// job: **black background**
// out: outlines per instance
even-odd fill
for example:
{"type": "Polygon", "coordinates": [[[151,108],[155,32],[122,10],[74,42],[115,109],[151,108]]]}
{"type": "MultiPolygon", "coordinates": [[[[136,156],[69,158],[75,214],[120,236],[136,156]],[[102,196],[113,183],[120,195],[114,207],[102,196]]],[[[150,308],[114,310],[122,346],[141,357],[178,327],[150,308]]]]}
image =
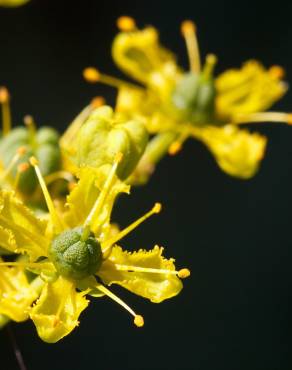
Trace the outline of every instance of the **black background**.
{"type": "MultiPolygon", "coordinates": [[[[250,181],[241,181],[228,177],[219,170],[210,154],[200,142],[189,141],[180,155],[163,160],[148,186],[133,190],[131,196],[122,198],[117,205],[114,219],[124,226],[148,209],[158,200],[164,204],[163,212],[149,220],[121,244],[129,249],[149,248],[157,243],[166,247],[166,255],[176,257],[177,266],[189,266],[193,274],[185,283],[185,288],[178,297],[157,306],[116,287],[116,292],[145,317],[145,328],[137,329],[132,323],[132,319],[114,303],[107,299],[92,300],[88,309],[82,314],[80,327],[58,344],[49,345],[40,341],[31,322],[13,325],[18,343],[22,350],[28,370],[77,370],[81,369],[116,370],[140,369],[195,370],[280,370],[291,369],[291,282],[292,242],[291,238],[292,176],[292,127],[271,124],[252,126],[269,137],[268,149],[259,174],[250,181]]],[[[268,2],[244,1],[163,1],[33,0],[30,4],[18,9],[0,9],[0,84],[8,86],[12,94],[12,107],[15,124],[26,114],[31,113],[39,124],[50,124],[62,130],[94,95],[105,95],[109,103],[114,104],[115,91],[109,87],[88,85],[82,80],[81,71],[85,66],[95,65],[105,72],[121,76],[111,59],[110,44],[116,32],[115,21],[118,16],[126,14],[134,16],[140,26],[151,23],[160,29],[162,42],[179,55],[179,63],[186,65],[185,47],[179,33],[180,22],[189,17],[197,22],[202,55],[212,51],[219,56],[218,72],[239,64],[250,58],[261,59],[266,65],[279,64],[285,66],[288,80],[292,81],[292,2],[278,1],[269,7],[268,2]]],[[[5,330],[0,333],[0,370],[18,369],[5,330]]],[[[292,111],[291,92],[274,109],[292,111]]]]}

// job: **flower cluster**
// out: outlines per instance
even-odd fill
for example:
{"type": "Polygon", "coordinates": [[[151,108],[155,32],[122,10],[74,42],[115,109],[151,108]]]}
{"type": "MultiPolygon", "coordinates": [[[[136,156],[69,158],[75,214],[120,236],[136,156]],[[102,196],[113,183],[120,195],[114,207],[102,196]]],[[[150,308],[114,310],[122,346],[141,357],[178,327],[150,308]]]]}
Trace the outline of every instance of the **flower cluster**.
{"type": "Polygon", "coordinates": [[[69,127],[62,137],[49,127],[44,127],[37,130],[31,117],[25,117],[25,126],[12,129],[9,105],[9,93],[3,87],[0,91],[3,127],[0,143],[1,162],[0,217],[0,242],[2,258],[0,262],[0,327],[10,319],[19,322],[32,318],[40,337],[47,342],[54,343],[70,333],[79,324],[78,317],[89,304],[87,297],[109,297],[127,310],[134,318],[134,323],[139,327],[144,325],[143,317],[138,314],[107,287],[115,283],[155,303],[176,296],[182,289],[181,279],[189,276],[189,269],[176,270],[173,259],[166,259],[163,255],[163,247],[156,246],[151,250],[125,251],[117,243],[150,216],[160,212],[161,206],[158,202],[150,211],[121,231],[111,220],[111,214],[117,196],[122,193],[129,193],[130,187],[125,181],[135,169],[147,145],[149,135],[140,120],[121,120],[109,106],[100,106],[95,100],[69,127]]]}
{"type": "Polygon", "coordinates": [[[202,67],[195,27],[193,21],[182,22],[181,31],[186,43],[189,59],[190,68],[187,72],[177,65],[175,56],[160,44],[157,30],[153,27],[138,29],[133,18],[122,17],[117,20],[121,31],[114,39],[112,47],[113,60],[121,70],[140,84],[138,85],[123,81],[101,73],[93,67],[85,68],[84,73],[85,79],[90,82],[100,82],[116,87],[118,91],[116,111],[128,119],[137,118],[142,120],[152,138],[147,147],[144,155],[132,179],[134,183],[147,181],[157,162],[167,153],[174,154],[178,152],[187,138],[192,137],[202,141],[212,153],[221,169],[230,175],[245,179],[252,177],[257,171],[266,147],[266,137],[256,133],[250,133],[239,125],[254,122],[283,122],[291,124],[292,115],[278,112],[264,112],[286,93],[287,85],[283,80],[284,72],[280,66],[273,66],[267,69],[258,61],[252,60],[245,63],[241,68],[229,70],[214,78],[214,70],[217,60],[216,55],[208,54],[202,67]]]}

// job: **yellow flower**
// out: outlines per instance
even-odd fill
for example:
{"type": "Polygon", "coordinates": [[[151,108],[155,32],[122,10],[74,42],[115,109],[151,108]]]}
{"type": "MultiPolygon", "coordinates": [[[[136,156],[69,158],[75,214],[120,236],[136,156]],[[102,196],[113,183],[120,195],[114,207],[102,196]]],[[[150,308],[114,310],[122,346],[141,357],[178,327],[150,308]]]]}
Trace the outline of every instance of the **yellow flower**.
{"type": "Polygon", "coordinates": [[[190,273],[186,268],[176,272],[173,259],[166,260],[162,255],[163,248],[156,246],[150,251],[140,250],[133,253],[124,251],[116,243],[151,215],[160,212],[161,204],[156,204],[150,211],[123,230],[116,233],[112,232],[110,221],[111,212],[117,195],[124,192],[129,193],[129,186],[120,181],[116,175],[117,168],[121,160],[121,155],[117,155],[112,166],[105,165],[98,169],[83,167],[79,172],[79,181],[68,196],[65,210],[61,211],[55,208],[35,158],[30,159],[39,180],[49,211],[49,218],[41,219],[37,217],[10,191],[4,190],[0,191],[0,226],[1,246],[14,253],[23,253],[29,257],[29,261],[0,262],[0,276],[5,278],[0,286],[0,312],[13,319],[24,320],[29,315],[36,327],[39,335],[44,341],[52,343],[59,340],[71,332],[78,324],[79,316],[89,303],[85,295],[100,297],[106,295],[124,307],[134,318],[134,322],[138,327],[143,325],[143,317],[137,314],[124,302],[109,290],[106,285],[117,284],[153,302],[158,303],[179,293],[182,288],[181,278],[187,277],[190,273]],[[20,269],[20,277],[11,269],[27,268],[38,276],[29,286],[23,273],[20,269]],[[13,274],[13,287],[5,286],[8,277],[13,274]],[[31,308],[31,304],[37,291],[39,297],[31,308]],[[20,303],[16,313],[15,305],[18,299],[20,303]]]}
{"type": "Polygon", "coordinates": [[[147,180],[155,165],[168,152],[173,155],[181,148],[184,141],[190,137],[197,138],[207,145],[214,155],[219,166],[230,175],[246,179],[254,175],[264,154],[267,138],[258,134],[252,134],[241,130],[238,126],[245,123],[269,121],[291,123],[292,119],[290,114],[275,112],[262,112],[268,109],[285,94],[288,85],[282,80],[284,73],[282,67],[276,66],[267,69],[257,61],[248,61],[239,69],[231,69],[214,78],[213,71],[217,61],[216,55],[208,54],[202,67],[194,22],[186,21],[182,23],[181,31],[186,43],[189,58],[190,70],[185,71],[177,65],[174,55],[160,44],[157,29],[149,27],[139,30],[132,18],[122,17],[117,20],[121,31],[114,40],[112,47],[112,55],[117,66],[129,76],[138,81],[142,86],[129,83],[101,73],[91,67],[84,70],[84,76],[90,83],[99,82],[108,84],[118,88],[116,111],[128,118],[138,118],[144,122],[150,134],[154,135],[148,146],[133,178],[133,182],[147,180]]]}
{"type": "Polygon", "coordinates": [[[31,0],[0,0],[0,6],[7,7],[17,7],[25,4],[31,0]]]}

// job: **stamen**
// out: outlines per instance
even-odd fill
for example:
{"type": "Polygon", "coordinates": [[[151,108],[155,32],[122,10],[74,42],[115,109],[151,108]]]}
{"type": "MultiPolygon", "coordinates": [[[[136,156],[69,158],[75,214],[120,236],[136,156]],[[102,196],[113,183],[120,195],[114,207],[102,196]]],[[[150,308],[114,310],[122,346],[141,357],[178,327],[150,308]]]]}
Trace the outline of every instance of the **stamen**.
{"type": "Polygon", "coordinates": [[[185,20],[181,25],[181,32],[185,40],[187,49],[190,67],[191,72],[198,74],[200,71],[201,67],[200,60],[200,56],[198,42],[196,34],[196,28],[195,23],[189,20],[185,20]]]}
{"type": "Polygon", "coordinates": [[[98,289],[103,293],[120,305],[128,311],[134,318],[134,322],[137,327],[142,327],[144,324],[144,320],[142,316],[141,315],[137,315],[127,304],[109,290],[104,286],[100,284],[97,284],[96,287],[98,289]]]}
{"type": "Polygon", "coordinates": [[[135,266],[123,265],[119,264],[115,264],[115,268],[120,271],[139,272],[148,273],[165,274],[176,275],[182,279],[186,278],[191,275],[189,270],[185,268],[178,271],[174,270],[150,268],[135,266]]]}
{"type": "Polygon", "coordinates": [[[38,268],[42,270],[55,271],[55,269],[52,263],[48,262],[0,262],[0,266],[14,267],[33,268],[38,268]]]}
{"type": "Polygon", "coordinates": [[[117,19],[117,26],[120,31],[127,32],[136,30],[136,25],[135,21],[132,17],[126,16],[122,16],[117,19]]]}
{"type": "Polygon", "coordinates": [[[203,76],[206,78],[210,78],[212,75],[213,74],[214,68],[217,63],[217,59],[216,55],[212,54],[208,54],[206,57],[206,59],[203,71],[203,76]]]}
{"type": "Polygon", "coordinates": [[[175,155],[181,150],[184,143],[189,136],[189,130],[186,128],[185,128],[178,138],[170,145],[168,151],[169,155],[175,155]]]}
{"type": "Polygon", "coordinates": [[[118,153],[115,158],[112,167],[110,171],[103,187],[101,191],[86,220],[85,221],[84,225],[84,229],[86,229],[90,228],[92,220],[93,220],[94,216],[100,212],[110,191],[115,180],[116,171],[118,166],[121,161],[123,156],[122,153],[118,153]]]}
{"type": "Polygon", "coordinates": [[[139,89],[139,86],[138,86],[134,84],[106,74],[101,74],[96,68],[92,67],[88,67],[83,70],[83,76],[86,81],[90,83],[102,83],[113,87],[118,89],[122,87],[126,87],[127,86],[132,88],[139,89]]]}
{"type": "Polygon", "coordinates": [[[19,147],[16,152],[16,153],[11,160],[8,165],[4,172],[2,174],[0,178],[0,182],[4,180],[9,174],[13,168],[14,166],[21,157],[22,156],[26,153],[26,148],[24,147],[19,147]]]}
{"type": "Polygon", "coordinates": [[[36,131],[37,131],[35,122],[32,116],[30,115],[26,115],[23,119],[26,126],[28,130],[31,144],[32,146],[35,144],[36,140],[36,131]]]}
{"type": "Polygon", "coordinates": [[[280,67],[282,66],[275,65],[271,67],[270,66],[269,73],[273,78],[281,80],[279,79],[281,79],[285,76],[285,72],[284,68],[280,67]]]}
{"type": "Polygon", "coordinates": [[[25,162],[20,164],[17,166],[17,171],[13,186],[14,190],[17,190],[20,178],[20,175],[26,171],[27,171],[30,166],[29,163],[25,162]]]}
{"type": "Polygon", "coordinates": [[[118,241],[124,237],[137,227],[148,218],[154,214],[160,213],[161,209],[161,205],[160,203],[156,203],[152,209],[143,216],[139,218],[139,219],[135,221],[123,230],[113,237],[103,243],[102,242],[103,253],[104,253],[110,248],[118,241]]]}
{"type": "Polygon", "coordinates": [[[48,208],[51,218],[51,220],[57,232],[61,232],[63,228],[62,223],[57,213],[50,195],[43,177],[39,168],[37,159],[35,157],[31,157],[30,159],[30,163],[34,168],[41,188],[48,208]]]}
{"type": "Polygon", "coordinates": [[[11,120],[10,101],[10,95],[6,87],[0,87],[0,102],[2,110],[2,128],[3,134],[4,136],[8,134],[11,130],[11,125],[12,127],[11,120]]]}
{"type": "Polygon", "coordinates": [[[98,97],[93,98],[91,102],[91,105],[95,108],[101,107],[102,106],[106,104],[106,103],[105,99],[101,96],[96,96],[98,97]]]}
{"type": "Polygon", "coordinates": [[[245,115],[237,115],[234,119],[234,123],[239,124],[253,123],[264,122],[281,122],[289,124],[292,124],[292,113],[272,112],[260,112],[256,113],[253,113],[245,115]]]}

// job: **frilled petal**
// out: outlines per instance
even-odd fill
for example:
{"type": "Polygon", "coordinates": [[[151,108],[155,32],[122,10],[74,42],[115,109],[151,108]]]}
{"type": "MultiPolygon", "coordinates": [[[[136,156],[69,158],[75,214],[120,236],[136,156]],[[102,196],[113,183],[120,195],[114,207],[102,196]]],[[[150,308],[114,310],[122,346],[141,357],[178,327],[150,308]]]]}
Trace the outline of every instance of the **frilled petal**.
{"type": "Polygon", "coordinates": [[[267,110],[278,100],[284,95],[287,90],[287,85],[281,79],[282,75],[281,68],[276,66],[266,69],[258,62],[253,60],[244,64],[241,69],[230,69],[220,75],[216,80],[216,91],[217,89],[216,105],[217,113],[221,119],[232,121],[235,116],[267,110]]]}
{"type": "Polygon", "coordinates": [[[171,52],[161,46],[159,42],[159,38],[157,30],[151,26],[144,29],[128,32],[122,32],[117,35],[113,43],[112,50],[113,59],[118,66],[131,77],[141,82],[158,91],[163,95],[169,95],[170,90],[173,88],[177,76],[180,72],[175,62],[175,59],[171,52]]]}
{"type": "MultiPolygon", "coordinates": [[[[94,205],[104,187],[105,182],[108,174],[108,166],[104,166],[98,170],[90,168],[82,168],[79,173],[79,180],[76,186],[67,198],[67,204],[68,210],[64,215],[65,222],[69,228],[73,228],[77,226],[83,225],[94,205]]],[[[117,178],[116,177],[113,185],[112,185],[106,198],[106,200],[101,212],[97,213],[93,218],[91,224],[91,230],[94,232],[96,228],[102,225],[103,231],[106,234],[111,232],[110,223],[110,218],[113,205],[118,194],[124,192],[129,193],[129,186],[126,185],[117,178]]]]}
{"type": "Polygon", "coordinates": [[[0,236],[1,240],[0,243],[3,248],[16,253],[22,253],[26,252],[33,261],[39,257],[47,255],[47,250],[48,242],[45,237],[47,223],[46,221],[42,221],[35,216],[31,210],[26,207],[16,196],[14,192],[10,191],[0,190],[0,236]]]}
{"type": "Polygon", "coordinates": [[[246,130],[240,129],[234,125],[226,125],[223,127],[210,126],[193,131],[194,136],[198,138],[204,142],[213,154],[217,162],[221,169],[230,175],[245,179],[251,178],[257,171],[260,163],[264,155],[267,139],[257,133],[250,133],[246,130]]]}
{"type": "Polygon", "coordinates": [[[162,255],[163,249],[156,246],[150,251],[141,250],[132,253],[127,251],[123,251],[121,247],[115,245],[110,256],[103,264],[97,275],[98,275],[106,285],[117,284],[140,296],[147,298],[155,303],[159,303],[166,299],[176,296],[182,290],[182,282],[176,275],[171,273],[171,271],[175,271],[174,259],[165,259],[162,255]],[[141,268],[160,269],[165,271],[159,273],[143,272],[131,271],[131,266],[141,268]],[[119,265],[128,266],[130,270],[126,271],[122,271],[118,269],[119,265]],[[170,273],[166,273],[167,269],[170,273]]]}
{"type": "Polygon", "coordinates": [[[78,319],[82,311],[88,306],[88,302],[84,296],[85,292],[76,293],[74,284],[70,281],[60,276],[55,282],[46,284],[42,292],[40,297],[31,311],[30,316],[36,326],[38,334],[43,341],[50,343],[55,343],[67,335],[79,324],[78,319]]]}
{"type": "Polygon", "coordinates": [[[6,315],[8,317],[12,320],[19,322],[23,321],[29,318],[29,312],[32,304],[37,298],[37,293],[33,286],[29,284],[25,273],[23,269],[19,267],[14,267],[0,266],[0,314],[6,315]]]}

